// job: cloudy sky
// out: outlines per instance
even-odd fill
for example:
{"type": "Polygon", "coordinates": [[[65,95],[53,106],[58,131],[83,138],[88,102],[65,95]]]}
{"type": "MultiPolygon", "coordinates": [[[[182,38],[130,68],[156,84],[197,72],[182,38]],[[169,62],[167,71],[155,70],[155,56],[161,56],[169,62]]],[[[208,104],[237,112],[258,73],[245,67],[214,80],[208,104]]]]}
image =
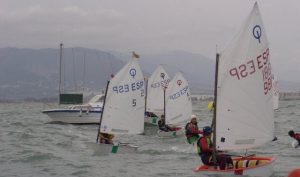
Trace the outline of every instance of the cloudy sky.
{"type": "MultiPolygon", "coordinates": [[[[137,51],[141,54],[145,53],[175,50],[182,50],[195,53],[199,53],[214,59],[217,44],[219,50],[222,50],[238,31],[254,5],[255,0],[0,0],[0,47],[45,48],[57,48],[61,41],[67,47],[79,46],[104,50],[111,50],[123,52],[137,51]]],[[[280,79],[300,82],[300,63],[299,59],[300,53],[299,47],[300,41],[300,0],[257,0],[259,5],[270,44],[273,68],[280,79]]]]}

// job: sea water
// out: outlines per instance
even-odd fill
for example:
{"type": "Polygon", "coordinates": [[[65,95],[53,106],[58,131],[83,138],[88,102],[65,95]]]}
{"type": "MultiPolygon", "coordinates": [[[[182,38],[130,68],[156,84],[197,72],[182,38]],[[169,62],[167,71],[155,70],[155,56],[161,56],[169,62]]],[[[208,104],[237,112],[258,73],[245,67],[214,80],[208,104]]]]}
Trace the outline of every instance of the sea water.
{"type": "MultiPolygon", "coordinates": [[[[191,145],[187,144],[185,138],[167,139],[158,138],[156,134],[157,127],[153,126],[145,126],[145,135],[127,135],[117,136],[116,140],[133,143],[139,146],[138,153],[120,154],[106,154],[100,155],[96,153],[87,145],[96,141],[98,125],[77,125],[52,123],[50,119],[40,111],[55,106],[42,103],[0,103],[0,177],[46,177],[50,176],[65,177],[73,176],[84,177],[132,177],[130,176],[145,177],[164,176],[168,177],[181,176],[185,177],[196,176],[201,176],[201,174],[193,172],[193,169],[201,163],[200,159],[191,145]]],[[[269,143],[264,146],[253,150],[247,153],[255,153],[259,155],[275,156],[276,160],[274,168],[274,176],[286,176],[290,170],[300,167],[300,149],[293,149],[291,146],[292,139],[288,136],[288,131],[292,128],[296,131],[300,131],[300,101],[280,101],[279,110],[275,111],[275,134],[279,140],[269,143]]],[[[207,108],[207,102],[195,102],[193,105],[193,113],[197,115],[199,128],[211,124],[212,114],[207,108]]]]}

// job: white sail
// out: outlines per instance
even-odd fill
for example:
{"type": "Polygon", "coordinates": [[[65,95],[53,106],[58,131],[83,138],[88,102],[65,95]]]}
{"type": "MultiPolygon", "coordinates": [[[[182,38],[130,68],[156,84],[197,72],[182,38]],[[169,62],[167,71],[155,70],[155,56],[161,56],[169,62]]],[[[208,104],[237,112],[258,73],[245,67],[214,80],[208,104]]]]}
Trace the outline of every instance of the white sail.
{"type": "Polygon", "coordinates": [[[102,118],[100,131],[105,133],[122,134],[140,134],[144,132],[144,113],[145,109],[144,86],[144,80],[142,72],[136,59],[131,59],[110,81],[107,92],[102,118]]]}
{"type": "Polygon", "coordinates": [[[177,125],[181,123],[186,123],[188,119],[190,119],[192,112],[192,106],[189,87],[187,81],[179,71],[174,77],[169,84],[166,90],[166,108],[165,106],[166,116],[165,114],[166,124],[168,124],[177,125]]]}
{"type": "Polygon", "coordinates": [[[273,101],[270,56],[270,52],[266,34],[258,7],[256,2],[253,9],[241,30],[238,34],[233,42],[229,44],[227,48],[220,55],[218,75],[216,126],[216,149],[223,150],[246,149],[260,146],[273,139],[274,126],[273,113],[273,101]]]}
{"type": "Polygon", "coordinates": [[[272,78],[273,83],[272,81],[273,87],[273,109],[275,110],[279,108],[279,94],[278,85],[278,81],[277,77],[272,77],[273,79],[272,78]]]}
{"type": "Polygon", "coordinates": [[[164,94],[163,87],[166,87],[170,81],[170,79],[168,75],[164,69],[160,64],[155,71],[153,73],[148,80],[147,87],[147,94],[146,107],[146,111],[155,113],[159,118],[164,111],[164,94]]]}

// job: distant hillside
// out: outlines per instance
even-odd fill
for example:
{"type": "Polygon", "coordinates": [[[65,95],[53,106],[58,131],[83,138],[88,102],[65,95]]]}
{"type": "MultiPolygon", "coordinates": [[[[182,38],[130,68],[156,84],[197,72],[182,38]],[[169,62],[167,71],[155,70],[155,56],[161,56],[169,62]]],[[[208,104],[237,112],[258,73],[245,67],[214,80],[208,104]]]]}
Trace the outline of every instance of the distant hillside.
{"type": "MultiPolygon", "coordinates": [[[[197,93],[204,93],[211,92],[214,82],[214,76],[215,64],[213,60],[206,57],[200,54],[189,53],[184,51],[174,51],[170,52],[152,54],[141,55],[139,62],[146,76],[150,76],[151,74],[156,68],[161,63],[171,77],[173,77],[177,71],[181,71],[189,82],[192,92],[197,93]]],[[[128,60],[128,56],[123,56],[121,59],[124,61],[128,60]]]]}
{"type": "MultiPolygon", "coordinates": [[[[59,70],[59,49],[31,49],[9,48],[0,48],[0,100],[28,99],[57,98],[58,94],[59,70]]],[[[106,83],[112,73],[116,73],[132,56],[126,55],[115,52],[111,52],[77,47],[75,48],[65,48],[63,54],[63,66],[62,64],[63,74],[62,81],[64,90],[71,91],[100,92],[106,85],[106,83]]],[[[146,77],[150,75],[160,63],[161,63],[172,78],[177,71],[181,71],[187,79],[194,94],[208,93],[212,93],[214,78],[214,60],[208,58],[199,54],[195,54],[182,51],[169,52],[152,54],[142,54],[139,62],[146,77]]],[[[279,81],[279,91],[299,91],[300,83],[296,83],[284,81],[279,81]]]]}
{"type": "MultiPolygon", "coordinates": [[[[48,98],[57,97],[58,93],[59,73],[59,49],[29,49],[7,48],[0,48],[0,99],[12,99],[35,98],[48,98]]],[[[124,62],[114,57],[112,54],[98,50],[82,48],[66,48],[63,53],[63,85],[66,91],[82,91],[83,89],[88,90],[97,90],[99,91],[104,87],[112,72],[117,72],[124,64],[124,62]],[[85,66],[84,63],[84,57],[85,59],[85,66]]]]}

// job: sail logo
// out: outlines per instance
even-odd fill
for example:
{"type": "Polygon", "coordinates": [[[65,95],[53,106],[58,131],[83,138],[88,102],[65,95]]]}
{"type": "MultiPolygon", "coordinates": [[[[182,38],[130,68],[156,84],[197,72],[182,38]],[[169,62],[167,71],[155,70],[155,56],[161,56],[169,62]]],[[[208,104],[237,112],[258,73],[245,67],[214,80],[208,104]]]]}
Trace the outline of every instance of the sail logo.
{"type": "Polygon", "coordinates": [[[159,88],[161,86],[163,87],[167,87],[169,82],[170,82],[170,79],[168,79],[158,82],[156,82],[151,84],[151,88],[159,88]]]}
{"type": "Polygon", "coordinates": [[[118,93],[124,93],[136,91],[141,90],[143,90],[144,86],[144,81],[142,80],[143,81],[139,81],[132,83],[121,85],[114,86],[112,89],[113,92],[118,93]]]}
{"type": "Polygon", "coordinates": [[[189,87],[187,86],[177,92],[173,94],[172,93],[169,97],[169,99],[174,100],[186,94],[187,93],[188,95],[188,91],[189,87]]]}
{"type": "Polygon", "coordinates": [[[132,68],[131,70],[130,68],[129,74],[132,76],[133,80],[136,74],[136,69],[132,68]]]}
{"type": "Polygon", "coordinates": [[[181,80],[177,80],[177,84],[180,86],[182,83],[182,81],[181,80]]]}
{"type": "Polygon", "coordinates": [[[260,39],[262,34],[261,27],[259,25],[255,25],[252,31],[252,33],[255,39],[257,39],[259,42],[260,44],[260,39]]]}

